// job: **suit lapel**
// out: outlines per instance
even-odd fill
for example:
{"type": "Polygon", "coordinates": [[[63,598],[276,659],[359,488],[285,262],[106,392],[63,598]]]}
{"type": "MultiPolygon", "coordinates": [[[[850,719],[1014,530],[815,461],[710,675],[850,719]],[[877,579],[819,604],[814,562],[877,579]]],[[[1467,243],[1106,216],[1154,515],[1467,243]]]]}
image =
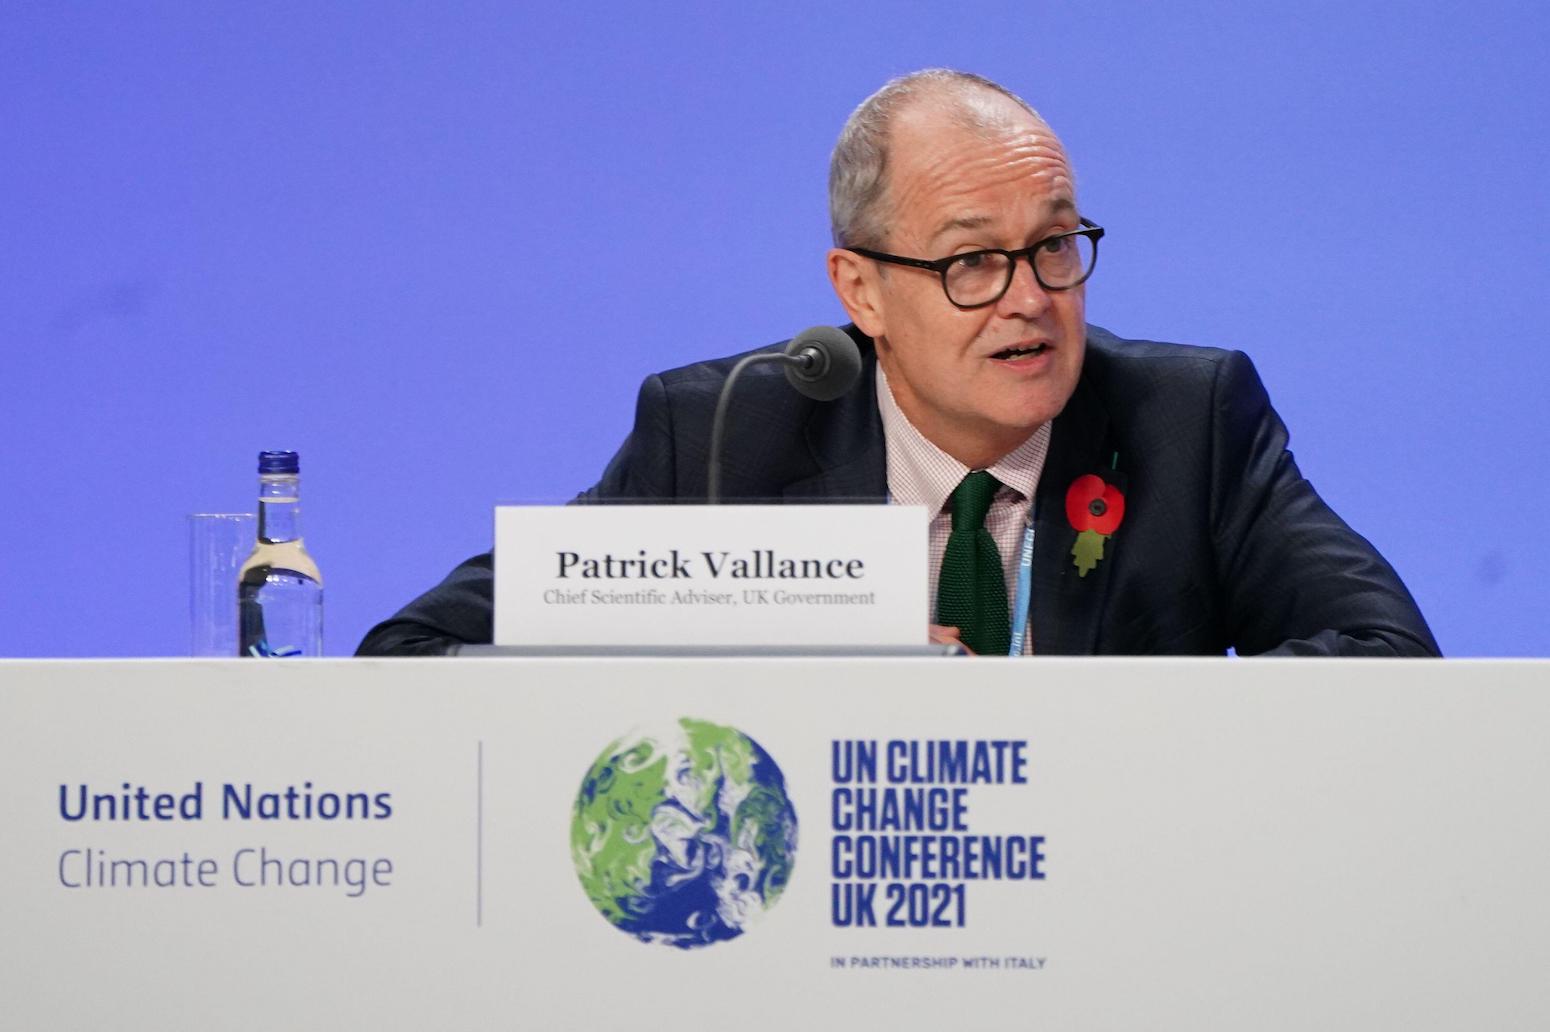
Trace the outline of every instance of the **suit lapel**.
{"type": "Polygon", "coordinates": [[[1065,499],[1069,487],[1081,475],[1108,471],[1112,452],[1108,431],[1108,412],[1084,372],[1068,404],[1053,424],[1049,451],[1037,490],[1031,625],[1036,655],[1093,654],[1113,564],[1113,554],[1124,531],[1119,531],[1105,543],[1103,559],[1084,576],[1080,576],[1071,554],[1078,535],[1066,516],[1065,499]]]}

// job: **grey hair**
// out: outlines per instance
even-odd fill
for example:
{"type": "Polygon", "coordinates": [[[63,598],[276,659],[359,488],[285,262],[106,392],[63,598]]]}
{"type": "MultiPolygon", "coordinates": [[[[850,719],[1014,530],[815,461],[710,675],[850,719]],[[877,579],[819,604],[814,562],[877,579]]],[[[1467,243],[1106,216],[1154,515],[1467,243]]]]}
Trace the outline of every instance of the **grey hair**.
{"type": "MultiPolygon", "coordinates": [[[[1010,99],[1042,123],[1039,113],[1013,92],[985,77],[951,69],[931,68],[892,79],[853,110],[842,129],[831,157],[828,188],[832,239],[836,247],[880,247],[886,235],[882,200],[886,191],[890,138],[893,118],[915,98],[933,93],[961,99],[972,91],[987,90],[1010,99]]],[[[986,129],[992,123],[974,106],[960,102],[953,107],[953,114],[969,128],[986,129]]]]}

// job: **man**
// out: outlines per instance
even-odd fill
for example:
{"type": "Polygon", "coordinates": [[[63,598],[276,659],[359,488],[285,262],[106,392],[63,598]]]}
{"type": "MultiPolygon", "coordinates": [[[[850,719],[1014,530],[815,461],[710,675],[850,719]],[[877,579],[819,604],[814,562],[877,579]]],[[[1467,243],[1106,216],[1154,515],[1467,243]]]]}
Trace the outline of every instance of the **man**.
{"type": "MultiPolygon", "coordinates": [[[[1022,99],[978,76],[933,69],[891,82],[858,107],[843,130],[830,167],[830,203],[835,247],[827,253],[828,273],[864,355],[862,384],[842,399],[821,404],[798,397],[768,365],[741,380],[723,463],[723,496],[733,500],[880,500],[927,505],[931,513],[932,637],[985,653],[1253,654],[1436,655],[1437,646],[1410,596],[1386,562],[1319,500],[1286,451],[1287,434],[1246,356],[1235,352],[1121,340],[1084,322],[1084,292],[1103,230],[1081,217],[1068,159],[1053,132],[1022,99]],[[1017,590],[1018,574],[1029,544],[1028,591],[1017,590]]],[[[641,389],[634,431],[584,501],[703,499],[711,411],[734,358],[650,376],[641,389]]],[[[440,585],[368,634],[360,654],[438,653],[459,642],[490,641],[492,564],[488,553],[463,564],[440,585]]]]}

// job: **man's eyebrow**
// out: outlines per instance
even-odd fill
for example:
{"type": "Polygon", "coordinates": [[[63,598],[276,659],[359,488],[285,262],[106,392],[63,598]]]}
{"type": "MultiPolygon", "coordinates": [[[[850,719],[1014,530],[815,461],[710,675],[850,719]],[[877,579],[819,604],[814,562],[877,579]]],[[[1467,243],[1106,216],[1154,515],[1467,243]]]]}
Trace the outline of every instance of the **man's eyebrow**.
{"type": "Polygon", "coordinates": [[[994,220],[988,215],[971,215],[950,218],[938,227],[930,239],[934,240],[953,230],[972,230],[982,228],[990,224],[994,220]]]}

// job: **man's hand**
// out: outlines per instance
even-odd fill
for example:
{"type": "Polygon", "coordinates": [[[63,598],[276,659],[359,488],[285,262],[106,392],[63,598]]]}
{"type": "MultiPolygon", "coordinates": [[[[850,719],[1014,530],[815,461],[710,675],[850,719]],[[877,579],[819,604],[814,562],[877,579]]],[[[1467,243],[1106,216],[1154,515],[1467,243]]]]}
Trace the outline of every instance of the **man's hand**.
{"type": "Polygon", "coordinates": [[[976,654],[960,640],[960,631],[958,627],[928,624],[928,635],[930,643],[940,645],[957,645],[970,655],[976,654]]]}

